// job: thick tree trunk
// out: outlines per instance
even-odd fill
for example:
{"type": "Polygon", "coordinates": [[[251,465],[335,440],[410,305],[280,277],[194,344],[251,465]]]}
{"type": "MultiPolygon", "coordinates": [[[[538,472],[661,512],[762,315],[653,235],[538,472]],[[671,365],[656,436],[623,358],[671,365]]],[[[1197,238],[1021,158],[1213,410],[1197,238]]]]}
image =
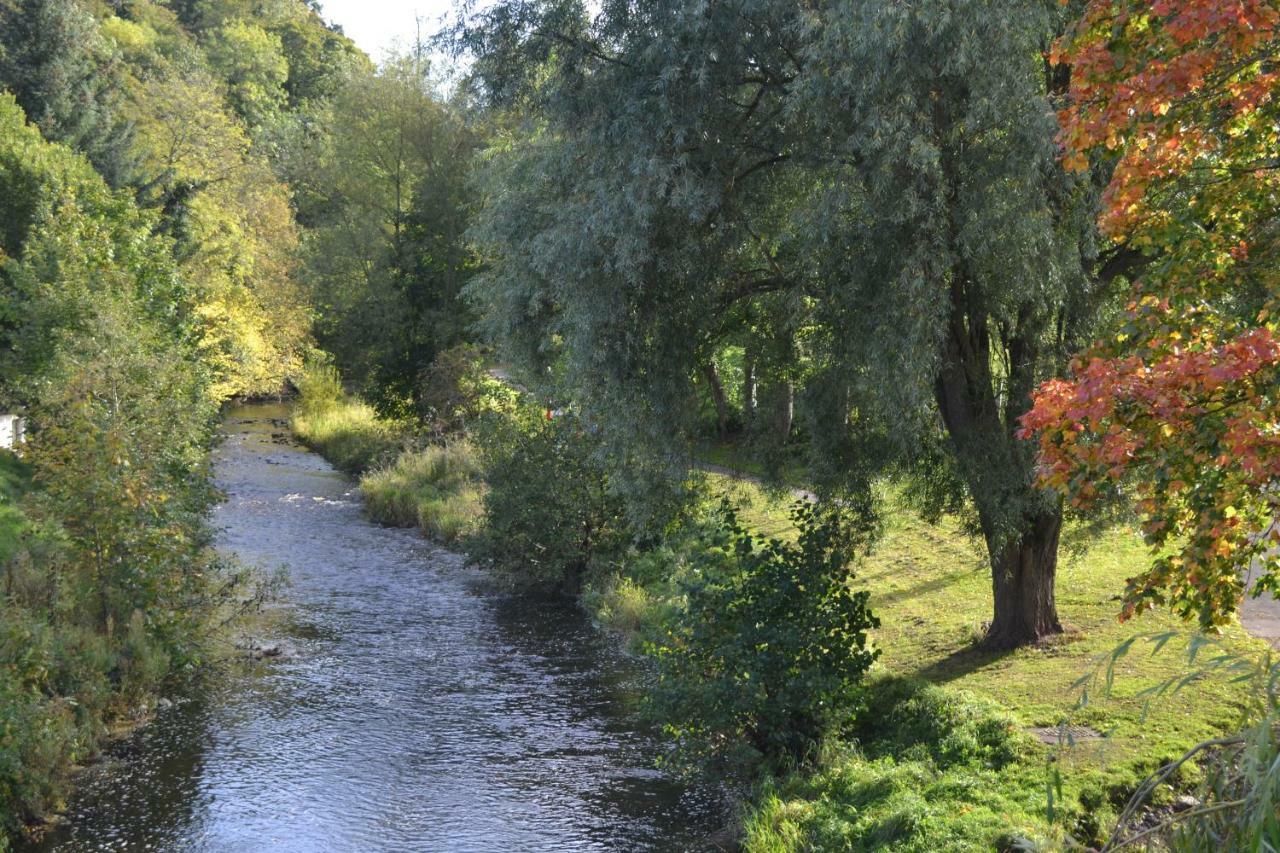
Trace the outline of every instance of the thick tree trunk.
{"type": "Polygon", "coordinates": [[[1016,437],[1017,417],[1026,410],[1035,379],[1037,327],[1027,318],[1020,317],[1016,327],[1002,329],[995,343],[981,304],[971,309],[963,277],[958,274],[952,284],[952,313],[949,334],[935,390],[937,403],[969,491],[977,509],[992,566],[993,618],[983,645],[999,650],[1035,643],[1062,631],[1056,611],[1054,588],[1062,516],[1059,504],[1036,487],[1033,449],[1016,437]],[[1000,383],[992,370],[991,351],[996,344],[1005,349],[1008,367],[1003,398],[995,390],[1000,383]]]}
{"type": "Polygon", "coordinates": [[[1006,649],[1037,642],[1063,631],[1056,611],[1055,588],[1057,557],[1062,519],[1060,513],[1046,513],[1032,521],[1021,537],[1002,543],[989,541],[988,546],[991,554],[994,607],[994,617],[983,643],[986,648],[1006,649]]]}
{"type": "Polygon", "coordinates": [[[717,419],[717,434],[722,438],[727,434],[729,417],[728,402],[718,371],[714,362],[708,362],[703,369],[703,374],[708,384],[716,411],[717,419]]]}

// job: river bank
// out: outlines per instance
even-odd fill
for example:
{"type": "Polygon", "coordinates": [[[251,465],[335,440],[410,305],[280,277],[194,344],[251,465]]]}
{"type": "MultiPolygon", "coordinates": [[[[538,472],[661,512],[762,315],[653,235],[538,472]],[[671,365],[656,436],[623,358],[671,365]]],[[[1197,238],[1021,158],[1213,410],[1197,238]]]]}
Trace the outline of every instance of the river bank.
{"type": "MultiPolygon", "coordinates": [[[[1105,661],[1127,639],[1187,630],[1172,614],[1153,612],[1123,625],[1116,620],[1115,592],[1147,556],[1140,535],[1122,526],[1098,534],[1070,529],[1058,604],[1070,631],[1057,641],[1003,655],[974,649],[989,613],[990,584],[983,557],[956,517],[925,523],[887,484],[885,537],[857,571],[883,626],[873,633],[884,655],[871,675],[872,695],[888,697],[870,729],[860,724],[815,769],[765,782],[746,812],[744,844],[748,850],[792,850],[878,837],[888,850],[935,850],[940,838],[956,849],[984,849],[982,839],[1040,843],[1052,850],[1068,836],[1098,842],[1144,776],[1197,741],[1231,730],[1248,700],[1248,688],[1219,675],[1196,679],[1193,687],[1164,695],[1154,707],[1147,693],[1168,679],[1178,680],[1191,666],[1173,641],[1161,655],[1134,655],[1118,663],[1114,689],[1078,709],[1078,679],[1105,661]],[[1061,769],[1061,788],[1055,800],[1056,821],[1047,820],[1046,784],[1054,767],[1061,769]],[[1059,746],[1057,726],[1069,722],[1080,737],[1059,746]]],[[[661,632],[681,593],[679,554],[664,557],[660,551],[651,560],[594,576],[584,592],[584,607],[598,623],[639,645],[661,632]]],[[[769,490],[735,466],[731,452],[701,466],[712,492],[728,494],[752,529],[769,537],[794,538],[788,506],[807,492],[769,490]]],[[[1234,626],[1219,640],[1223,653],[1250,656],[1263,647],[1234,626]]],[[[1194,773],[1172,778],[1158,794],[1169,800],[1194,787],[1194,773]]]]}

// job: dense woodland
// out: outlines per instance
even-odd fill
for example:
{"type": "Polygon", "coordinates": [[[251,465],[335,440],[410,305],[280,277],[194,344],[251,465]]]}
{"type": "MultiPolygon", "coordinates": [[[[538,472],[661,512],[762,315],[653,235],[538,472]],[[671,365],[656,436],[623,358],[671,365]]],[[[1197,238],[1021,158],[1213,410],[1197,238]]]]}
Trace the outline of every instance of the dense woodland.
{"type": "Polygon", "coordinates": [[[369,514],[463,549],[509,588],[571,595],[648,666],[647,712],[671,740],[670,769],[718,778],[736,799],[735,836],[746,850],[1107,848],[1153,838],[1170,849],[1272,849],[1280,845],[1274,668],[1234,621],[1242,596],[1279,590],[1273,482],[1279,473],[1276,225],[1280,6],[1272,0],[1019,0],[1015,2],[506,0],[462,11],[433,41],[375,63],[301,0],[0,0],[0,407],[30,420],[20,454],[0,453],[0,846],[63,805],[75,767],[165,694],[216,669],[227,629],[272,591],[264,577],[215,553],[207,514],[218,498],[208,464],[221,404],[231,399],[296,394],[294,433],[360,482],[369,514]],[[1065,760],[1025,732],[1077,720],[1117,733],[1116,757],[1065,760]],[[1124,670],[1135,682],[1113,710],[1094,707],[1124,670]],[[1129,665],[1139,649],[1180,645],[1191,650],[1129,665]],[[746,482],[699,470],[708,461],[758,476],[746,482]],[[1176,760],[1213,738],[1216,751],[1176,760]]]}

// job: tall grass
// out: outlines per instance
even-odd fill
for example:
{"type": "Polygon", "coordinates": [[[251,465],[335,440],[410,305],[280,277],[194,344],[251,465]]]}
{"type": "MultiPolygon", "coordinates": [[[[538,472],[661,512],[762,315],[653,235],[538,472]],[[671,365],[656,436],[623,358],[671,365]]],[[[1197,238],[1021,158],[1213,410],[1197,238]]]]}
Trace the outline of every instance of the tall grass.
{"type": "Polygon", "coordinates": [[[402,453],[392,465],[369,472],[361,479],[360,487],[369,516],[382,523],[405,527],[419,527],[428,537],[446,544],[457,543],[476,530],[483,512],[482,468],[478,455],[469,443],[459,442],[402,453]]]}
{"type": "Polygon", "coordinates": [[[404,425],[379,417],[371,406],[345,395],[336,371],[331,366],[310,366],[296,383],[301,393],[291,421],[292,432],[305,444],[320,453],[336,467],[350,476],[357,476],[375,467],[391,463],[407,445],[408,430],[404,425]]]}

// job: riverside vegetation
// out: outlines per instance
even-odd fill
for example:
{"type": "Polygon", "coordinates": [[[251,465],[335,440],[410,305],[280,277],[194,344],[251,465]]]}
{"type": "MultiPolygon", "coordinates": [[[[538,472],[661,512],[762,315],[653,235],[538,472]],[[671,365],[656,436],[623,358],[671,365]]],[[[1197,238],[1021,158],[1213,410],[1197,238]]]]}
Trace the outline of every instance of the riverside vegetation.
{"type": "MultiPolygon", "coordinates": [[[[795,500],[785,489],[719,473],[690,472],[691,505],[674,525],[655,537],[629,521],[622,506],[609,500],[608,470],[590,462],[596,441],[572,415],[547,422],[544,410],[495,381],[479,393],[502,401],[486,405],[497,424],[476,420],[471,434],[423,448],[408,424],[386,421],[343,393],[328,369],[304,382],[292,425],[301,440],[336,460],[376,459],[359,479],[369,515],[385,524],[420,527],[426,535],[469,550],[508,583],[572,591],[601,626],[654,664],[648,710],[678,746],[673,765],[741,783],[743,848],[756,851],[809,849],[980,850],[1026,843],[1056,849],[1069,837],[1101,843],[1143,778],[1192,744],[1231,731],[1251,697],[1235,671],[1210,673],[1190,692],[1171,693],[1154,706],[1144,692],[1187,673],[1187,661],[1174,650],[1119,660],[1112,693],[1077,709],[1078,680],[1130,636],[1183,630],[1177,617],[1152,613],[1125,625],[1114,620],[1114,594],[1147,555],[1141,538],[1127,526],[1069,532],[1079,542],[1062,567],[1074,593],[1062,603],[1070,634],[1054,644],[1003,654],[977,648],[989,591],[983,583],[981,554],[959,518],[921,519],[897,488],[885,485],[884,501],[892,507],[873,553],[847,541],[836,550],[802,544],[822,534],[810,509],[795,519],[795,500]],[[1066,723],[1091,726],[1107,737],[1069,745],[1045,744],[1030,733],[1066,723]],[[812,623],[811,641],[784,616],[801,608],[837,621],[812,623]],[[1063,781],[1051,821],[1046,793],[1056,766],[1063,781]],[[460,535],[426,520],[437,515],[464,519],[460,535]],[[821,557],[857,558],[849,576],[821,557]],[[818,703],[806,722],[803,701],[791,689],[818,703]]],[[[1204,772],[1193,762],[1161,782],[1154,796],[1162,804],[1195,789],[1204,772]]],[[[1234,626],[1219,641],[1219,651],[1252,661],[1263,646],[1234,626]]],[[[730,445],[705,448],[704,458],[751,467],[730,445]]]]}
{"type": "Polygon", "coordinates": [[[93,759],[109,735],[145,720],[162,695],[203,673],[222,655],[225,626],[264,597],[265,580],[216,556],[207,514],[218,498],[208,474],[220,403],[232,396],[277,393],[311,350],[311,312],[300,275],[302,214],[286,185],[292,140],[325,109],[345,75],[371,66],[302,2],[281,2],[265,16],[247,4],[80,3],[75,0],[0,1],[0,409],[28,417],[28,441],[14,452],[0,449],[0,850],[64,805],[75,767],[93,759]]]}
{"type": "Polygon", "coordinates": [[[1280,8],[1268,0],[951,2],[732,0],[720,3],[505,0],[462,10],[432,46],[468,58],[447,84],[425,44],[375,65],[301,0],[0,0],[0,404],[32,421],[21,456],[0,453],[0,845],[64,801],[72,767],[92,756],[115,724],[142,717],[159,694],[207,667],[218,627],[259,598],[258,581],[210,550],[208,454],[222,401],[297,388],[293,432],[358,482],[370,515],[462,549],[512,587],[572,596],[647,664],[646,708],[670,740],[672,768],[717,779],[737,796],[736,834],[747,851],[1113,848],[1136,842],[1188,850],[1280,847],[1274,664],[1233,619],[1253,562],[1256,594],[1280,588],[1273,539],[1277,407],[1275,168],[1280,8]]]}

